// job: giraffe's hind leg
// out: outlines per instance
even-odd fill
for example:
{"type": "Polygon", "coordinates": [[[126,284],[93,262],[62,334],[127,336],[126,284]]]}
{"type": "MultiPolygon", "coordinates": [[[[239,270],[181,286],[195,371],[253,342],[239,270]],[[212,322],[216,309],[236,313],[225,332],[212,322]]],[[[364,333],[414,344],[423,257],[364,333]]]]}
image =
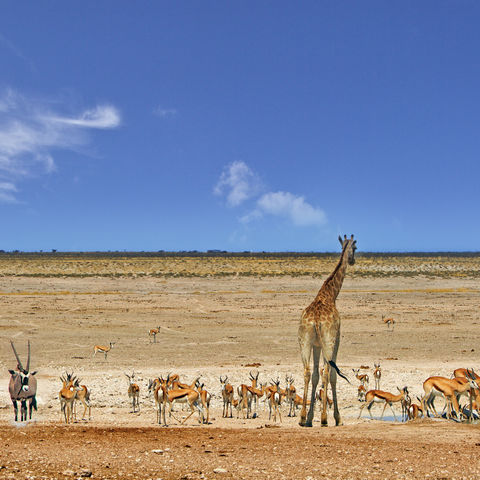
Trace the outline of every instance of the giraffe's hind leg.
{"type": "Polygon", "coordinates": [[[313,340],[312,329],[302,324],[299,326],[298,336],[300,347],[302,360],[304,368],[304,391],[299,426],[312,426],[307,424],[307,403],[308,389],[311,377],[310,362],[313,340]]]}
{"type": "MultiPolygon", "coordinates": [[[[310,408],[308,414],[307,419],[306,426],[312,426],[314,414],[314,409],[316,397],[316,390],[318,385],[319,379],[319,362],[320,358],[321,348],[314,346],[313,349],[313,358],[314,366],[313,364],[312,383],[312,387],[310,408]]],[[[322,425],[323,423],[324,413],[322,410],[322,425]]],[[[325,415],[325,424],[326,422],[326,413],[325,415]]],[[[306,397],[306,395],[303,396],[306,397]]]]}

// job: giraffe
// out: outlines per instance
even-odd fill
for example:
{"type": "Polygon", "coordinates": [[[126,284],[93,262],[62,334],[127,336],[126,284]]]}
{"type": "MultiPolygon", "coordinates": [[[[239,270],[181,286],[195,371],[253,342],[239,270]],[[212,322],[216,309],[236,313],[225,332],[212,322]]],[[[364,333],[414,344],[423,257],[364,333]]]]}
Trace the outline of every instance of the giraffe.
{"type": "MultiPolygon", "coordinates": [[[[342,247],[342,253],[338,263],[331,275],[326,279],[317,295],[311,304],[303,311],[298,332],[298,336],[304,368],[304,391],[300,422],[301,426],[311,427],[313,420],[316,389],[319,381],[319,362],[321,353],[324,360],[324,365],[322,382],[326,391],[330,380],[334,405],[334,417],[337,426],[342,424],[337,402],[336,381],[337,372],[344,379],[348,380],[339,370],[335,362],[339,346],[340,334],[340,317],[335,305],[336,299],[342,286],[346,271],[348,265],[354,265],[355,261],[356,240],[353,239],[353,234],[349,240],[345,235],[343,239],[339,236],[339,240],[342,247]],[[307,397],[310,378],[312,378],[312,388],[309,412],[307,418],[307,397]],[[313,350],[313,375],[311,372],[310,361],[313,350]],[[334,367],[331,371],[329,367],[334,367]]],[[[321,425],[327,427],[327,396],[325,395],[322,402],[321,425]]]]}

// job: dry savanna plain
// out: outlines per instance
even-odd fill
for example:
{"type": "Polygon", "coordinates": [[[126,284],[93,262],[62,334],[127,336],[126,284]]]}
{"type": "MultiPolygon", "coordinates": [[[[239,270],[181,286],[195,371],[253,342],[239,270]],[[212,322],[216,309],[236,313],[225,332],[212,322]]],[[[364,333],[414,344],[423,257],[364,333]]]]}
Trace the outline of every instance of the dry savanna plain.
{"type": "MultiPolygon", "coordinates": [[[[214,255],[40,254],[0,254],[0,478],[17,479],[85,478],[132,479],[228,479],[232,478],[311,479],[416,478],[455,479],[480,477],[480,426],[435,418],[396,423],[389,409],[380,421],[381,407],[373,406],[371,420],[366,410],[359,420],[358,383],[351,370],[363,366],[373,388],[373,364],[382,364],[381,389],[395,393],[398,387],[408,386],[412,399],[423,394],[422,382],[431,375],[451,376],[456,367],[473,367],[480,370],[480,255],[358,255],[356,264],[349,269],[336,304],[342,319],[341,340],[337,363],[352,382],[338,381],[339,404],[344,426],[336,427],[330,410],[328,428],[320,428],[318,409],[312,429],[301,428],[283,405],[281,421],[274,422],[261,400],[257,407],[257,418],[223,418],[219,377],[226,374],[234,387],[249,382],[249,373],[259,373],[260,383],[279,378],[283,389],[286,374],[293,376],[298,393],[303,394],[303,371],[296,334],[302,310],[307,307],[338,260],[339,255],[214,255]],[[190,383],[198,376],[212,395],[209,425],[200,425],[196,412],[183,426],[179,423],[189,413],[177,405],[167,428],[157,424],[153,398],[147,391],[148,379],[177,372],[183,382],[190,383]],[[38,371],[38,409],[30,422],[16,424],[8,391],[9,371],[17,366],[9,341],[13,340],[22,359],[26,358],[27,340],[32,344],[31,369],[38,371]],[[61,418],[58,394],[61,387],[60,376],[73,370],[91,390],[92,419],[82,420],[80,407],[77,422],[66,426],[61,418]],[[126,375],[134,370],[140,390],[140,411],[132,414],[126,375]],[[101,353],[93,357],[93,345],[115,342],[106,359],[101,353]],[[382,323],[382,314],[397,320],[393,329],[382,323]],[[147,331],[160,325],[155,344],[147,331]]],[[[401,412],[397,404],[393,406],[398,418],[401,412]]]]}

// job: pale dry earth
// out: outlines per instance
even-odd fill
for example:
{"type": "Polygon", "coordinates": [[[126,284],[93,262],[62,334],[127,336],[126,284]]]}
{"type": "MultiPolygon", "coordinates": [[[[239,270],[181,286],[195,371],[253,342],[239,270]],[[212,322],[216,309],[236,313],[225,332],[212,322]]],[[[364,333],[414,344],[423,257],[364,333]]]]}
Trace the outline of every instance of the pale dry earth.
{"type": "MultiPolygon", "coordinates": [[[[260,382],[293,374],[298,391],[303,391],[302,370],[296,334],[301,311],[310,303],[323,281],[310,275],[292,276],[165,277],[155,276],[120,277],[95,276],[33,277],[6,275],[0,278],[0,402],[1,444],[8,445],[0,451],[0,478],[77,478],[84,469],[93,471],[93,478],[427,478],[479,478],[480,431],[478,425],[464,425],[443,421],[418,421],[405,424],[357,418],[360,405],[356,399],[357,382],[351,370],[363,365],[371,367],[380,361],[383,371],[381,388],[393,392],[398,387],[408,386],[413,398],[422,393],[422,381],[432,374],[450,376],[456,367],[478,367],[480,287],[476,278],[461,275],[423,276],[348,276],[337,302],[342,319],[342,336],[338,362],[353,384],[338,381],[339,403],[345,427],[321,429],[317,420],[311,430],[298,427],[298,418],[289,418],[284,406],[281,426],[270,421],[262,403],[257,419],[222,419],[219,376],[227,374],[233,385],[248,381],[249,371],[260,371],[260,382]],[[210,426],[199,426],[196,413],[183,429],[173,417],[169,428],[156,426],[153,399],[146,394],[147,379],[176,372],[188,383],[199,375],[213,395],[210,426]],[[34,423],[13,427],[13,412],[8,393],[8,371],[16,365],[8,340],[14,339],[21,356],[25,356],[27,338],[32,341],[32,368],[37,370],[39,411],[34,414],[34,423]],[[73,369],[92,390],[93,419],[66,428],[60,421],[58,396],[60,375],[73,369]],[[130,414],[125,373],[135,369],[141,390],[141,413],[130,414]],[[94,344],[116,342],[106,361],[100,354],[92,358],[94,344]],[[392,332],[381,321],[382,313],[398,320],[392,332]],[[156,345],[147,336],[149,328],[162,326],[156,345]],[[259,362],[258,370],[246,365],[259,362]]],[[[374,407],[373,416],[378,417],[381,411],[374,407]]],[[[177,418],[187,414],[177,409],[177,418]]]]}

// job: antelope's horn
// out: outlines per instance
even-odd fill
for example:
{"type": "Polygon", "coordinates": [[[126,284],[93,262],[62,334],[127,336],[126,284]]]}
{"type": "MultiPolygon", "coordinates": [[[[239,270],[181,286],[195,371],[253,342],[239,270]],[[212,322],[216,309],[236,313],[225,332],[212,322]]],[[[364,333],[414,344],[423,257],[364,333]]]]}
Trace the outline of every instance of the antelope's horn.
{"type": "Polygon", "coordinates": [[[10,341],[12,348],[16,357],[19,369],[23,371],[23,366],[16,350],[14,346],[13,341],[10,341]]]}
{"type": "Polygon", "coordinates": [[[26,370],[28,374],[30,367],[30,360],[31,354],[30,356],[31,351],[30,346],[30,340],[28,340],[28,350],[27,365],[26,370]]]}

